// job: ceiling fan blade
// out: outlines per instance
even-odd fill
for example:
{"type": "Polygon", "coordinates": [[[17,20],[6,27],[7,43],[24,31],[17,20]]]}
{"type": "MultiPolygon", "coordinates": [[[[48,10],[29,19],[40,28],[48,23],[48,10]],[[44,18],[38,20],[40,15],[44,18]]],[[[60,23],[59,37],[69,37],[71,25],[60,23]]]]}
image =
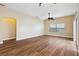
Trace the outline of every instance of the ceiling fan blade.
{"type": "Polygon", "coordinates": [[[5,5],[0,3],[0,6],[5,6],[5,5]]]}

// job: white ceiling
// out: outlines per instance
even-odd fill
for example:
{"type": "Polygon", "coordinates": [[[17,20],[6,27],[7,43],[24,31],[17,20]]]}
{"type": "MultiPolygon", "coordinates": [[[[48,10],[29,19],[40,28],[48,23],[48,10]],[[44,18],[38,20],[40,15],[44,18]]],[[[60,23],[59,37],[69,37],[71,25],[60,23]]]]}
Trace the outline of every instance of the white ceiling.
{"type": "Polygon", "coordinates": [[[51,14],[51,17],[55,17],[54,18],[58,17],[65,16],[69,15],[74,14],[79,6],[79,3],[55,3],[57,4],[49,3],[43,3],[41,7],[40,5],[40,8],[38,3],[3,3],[10,8],[23,13],[32,15],[33,16],[43,19],[49,18],[48,17],[48,12],[52,13],[51,14]]]}

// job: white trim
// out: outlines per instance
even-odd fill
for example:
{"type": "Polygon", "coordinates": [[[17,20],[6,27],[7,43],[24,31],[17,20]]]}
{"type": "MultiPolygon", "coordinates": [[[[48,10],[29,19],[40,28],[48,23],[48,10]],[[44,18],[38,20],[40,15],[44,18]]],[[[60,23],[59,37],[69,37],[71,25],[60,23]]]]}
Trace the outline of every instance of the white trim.
{"type": "Polygon", "coordinates": [[[15,39],[17,37],[13,37],[11,38],[5,38],[1,40],[6,40],[15,39]]]}
{"type": "Polygon", "coordinates": [[[16,41],[20,40],[27,39],[35,37],[42,36],[44,34],[40,34],[40,35],[31,36],[27,37],[17,38],[16,41]]]}
{"type": "Polygon", "coordinates": [[[62,36],[58,35],[48,34],[47,35],[57,36],[62,37],[72,38],[74,37],[68,36],[62,36]]]}

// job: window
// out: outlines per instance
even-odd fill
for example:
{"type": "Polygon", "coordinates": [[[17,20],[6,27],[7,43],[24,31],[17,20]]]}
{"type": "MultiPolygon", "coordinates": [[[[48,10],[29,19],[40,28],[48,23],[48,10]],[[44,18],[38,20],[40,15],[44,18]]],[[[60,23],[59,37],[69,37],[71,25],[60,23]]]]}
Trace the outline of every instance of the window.
{"type": "Polygon", "coordinates": [[[58,24],[51,24],[49,30],[51,32],[63,32],[64,30],[64,23],[60,23],[58,24]]]}
{"type": "Polygon", "coordinates": [[[57,28],[56,25],[57,24],[53,24],[51,25],[50,26],[50,32],[57,32],[57,29],[55,28],[57,28]]]}

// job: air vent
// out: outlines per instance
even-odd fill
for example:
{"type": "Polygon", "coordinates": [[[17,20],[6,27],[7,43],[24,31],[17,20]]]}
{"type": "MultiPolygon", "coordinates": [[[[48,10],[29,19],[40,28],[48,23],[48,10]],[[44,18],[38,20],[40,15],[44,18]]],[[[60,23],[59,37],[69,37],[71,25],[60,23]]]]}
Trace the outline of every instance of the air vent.
{"type": "Polygon", "coordinates": [[[5,6],[5,5],[0,3],[0,6],[5,6]]]}

